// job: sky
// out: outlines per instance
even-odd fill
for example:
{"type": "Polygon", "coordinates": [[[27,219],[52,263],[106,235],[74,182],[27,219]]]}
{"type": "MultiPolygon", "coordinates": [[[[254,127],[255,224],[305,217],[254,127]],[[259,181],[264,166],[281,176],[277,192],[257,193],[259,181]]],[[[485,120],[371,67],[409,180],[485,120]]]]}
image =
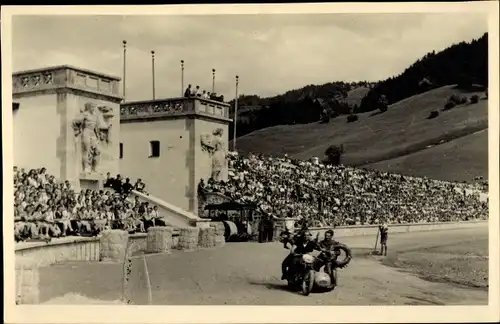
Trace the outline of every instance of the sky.
{"type": "Polygon", "coordinates": [[[186,16],[14,16],[12,20],[12,37],[13,71],[39,68],[67,64],[121,77],[123,69],[123,55],[122,40],[127,40],[126,101],[152,99],[152,83],[151,50],[155,50],[156,99],[181,96],[181,60],[185,60],[184,85],[190,83],[208,91],[212,90],[212,69],[216,68],[215,81],[216,93],[223,94],[227,101],[235,97],[235,76],[240,75],[238,94],[256,94],[262,97],[272,96],[310,84],[322,84],[334,81],[382,80],[400,73],[419,58],[432,50],[439,51],[455,43],[480,38],[488,29],[486,15],[478,13],[452,13],[348,14],[331,13],[323,14],[224,15],[186,16]]]}

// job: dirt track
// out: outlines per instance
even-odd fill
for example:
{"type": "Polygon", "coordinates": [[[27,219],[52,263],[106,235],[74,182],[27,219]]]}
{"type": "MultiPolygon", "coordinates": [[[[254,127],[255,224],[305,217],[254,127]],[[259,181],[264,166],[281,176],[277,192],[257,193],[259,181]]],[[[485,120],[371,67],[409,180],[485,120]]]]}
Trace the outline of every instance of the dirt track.
{"type": "MultiPolygon", "coordinates": [[[[458,286],[453,284],[429,282],[401,270],[382,265],[377,258],[365,254],[373,248],[374,237],[349,237],[340,240],[353,248],[355,257],[349,266],[339,273],[339,287],[331,293],[314,293],[307,297],[285,290],[286,282],[280,280],[280,262],[287,252],[277,243],[260,244],[256,243],[228,243],[224,248],[191,252],[174,252],[170,255],[154,255],[147,257],[147,265],[152,287],[153,304],[164,305],[168,304],[215,305],[227,304],[238,305],[250,304],[257,305],[445,305],[458,304],[476,305],[487,304],[488,294],[486,290],[458,286]]],[[[89,297],[111,300],[119,298],[121,294],[121,265],[80,263],[75,262],[70,264],[58,265],[43,269],[41,275],[42,301],[73,291],[89,297]]],[[[478,228],[414,233],[392,234],[389,238],[389,253],[402,252],[419,248],[462,243],[465,238],[485,238],[488,234],[487,226],[478,228]]],[[[144,267],[141,259],[135,259],[133,266],[133,272],[130,279],[131,301],[135,304],[147,304],[147,293],[144,267]]]]}

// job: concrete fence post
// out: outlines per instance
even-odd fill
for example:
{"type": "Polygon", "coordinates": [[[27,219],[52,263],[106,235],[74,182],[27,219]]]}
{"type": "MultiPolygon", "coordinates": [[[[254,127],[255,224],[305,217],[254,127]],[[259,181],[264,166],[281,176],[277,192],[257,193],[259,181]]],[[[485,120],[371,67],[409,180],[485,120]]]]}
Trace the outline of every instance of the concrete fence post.
{"type": "Polygon", "coordinates": [[[102,235],[100,239],[100,261],[107,262],[122,262],[125,256],[128,243],[129,235],[127,231],[117,230],[107,230],[102,232],[102,235]]]}
{"type": "Polygon", "coordinates": [[[17,256],[15,261],[16,289],[16,304],[38,304],[40,296],[39,285],[39,269],[40,265],[35,258],[23,256],[17,256]]]}
{"type": "Polygon", "coordinates": [[[179,236],[177,248],[180,250],[185,251],[192,251],[197,249],[198,244],[199,228],[193,227],[189,227],[185,228],[181,228],[179,231],[179,236]]]}
{"type": "Polygon", "coordinates": [[[225,238],[224,236],[225,232],[225,228],[223,223],[221,222],[214,222],[210,223],[210,225],[213,229],[214,227],[215,235],[215,245],[216,247],[220,247],[225,245],[225,238]]]}
{"type": "Polygon", "coordinates": [[[215,237],[216,239],[215,230],[212,226],[207,228],[200,228],[199,233],[199,237],[198,246],[201,248],[210,248],[215,247],[216,244],[215,237]]]}
{"type": "Polygon", "coordinates": [[[147,238],[146,253],[163,253],[167,252],[167,253],[171,252],[172,244],[173,246],[172,239],[172,227],[150,227],[148,230],[147,238]]]}

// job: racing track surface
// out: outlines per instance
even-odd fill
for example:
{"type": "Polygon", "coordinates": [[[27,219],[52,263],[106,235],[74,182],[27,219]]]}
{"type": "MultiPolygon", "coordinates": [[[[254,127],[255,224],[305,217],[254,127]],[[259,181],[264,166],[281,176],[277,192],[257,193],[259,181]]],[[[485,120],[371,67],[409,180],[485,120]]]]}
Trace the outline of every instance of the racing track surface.
{"type": "MultiPolygon", "coordinates": [[[[401,270],[384,266],[374,257],[365,254],[373,249],[374,236],[339,238],[353,249],[355,257],[347,268],[339,272],[339,286],[331,293],[314,293],[307,297],[287,290],[285,281],[280,281],[280,264],[287,252],[280,243],[227,243],[225,247],[191,252],[173,251],[171,255],[160,254],[147,256],[146,260],[152,287],[153,304],[164,305],[179,305],[183,304],[200,305],[242,305],[246,304],[261,305],[442,305],[459,304],[476,305],[487,304],[488,298],[487,290],[456,286],[452,284],[429,282],[401,270]]],[[[41,302],[71,292],[76,292],[89,297],[110,300],[121,297],[122,265],[75,262],[41,268],[41,302]]],[[[389,235],[389,254],[420,248],[464,243],[464,239],[485,239],[488,235],[487,224],[477,228],[395,234],[389,235]]],[[[134,259],[130,285],[132,304],[147,304],[146,278],[142,258],[134,259]]]]}

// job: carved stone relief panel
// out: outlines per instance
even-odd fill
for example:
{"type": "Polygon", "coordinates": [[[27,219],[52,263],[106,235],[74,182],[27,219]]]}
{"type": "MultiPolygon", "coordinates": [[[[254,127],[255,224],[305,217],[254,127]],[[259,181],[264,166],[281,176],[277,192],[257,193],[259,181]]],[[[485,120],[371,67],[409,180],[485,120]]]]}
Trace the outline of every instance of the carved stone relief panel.
{"type": "Polygon", "coordinates": [[[35,90],[49,86],[53,84],[54,77],[52,71],[47,72],[33,73],[30,74],[20,75],[13,76],[13,90],[14,92],[18,91],[35,90]]]}

